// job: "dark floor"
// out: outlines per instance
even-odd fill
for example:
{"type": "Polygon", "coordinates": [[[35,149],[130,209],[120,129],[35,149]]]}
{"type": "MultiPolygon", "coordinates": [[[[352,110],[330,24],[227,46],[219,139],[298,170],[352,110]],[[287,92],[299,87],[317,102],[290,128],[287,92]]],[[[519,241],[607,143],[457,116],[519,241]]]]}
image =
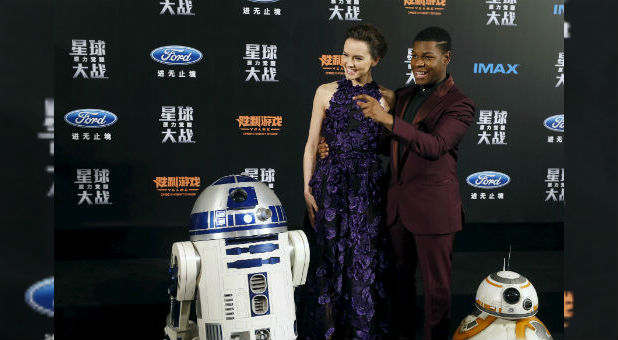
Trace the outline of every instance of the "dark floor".
{"type": "MultiPolygon", "coordinates": [[[[169,310],[167,291],[167,270],[172,242],[187,240],[186,230],[182,228],[153,228],[56,229],[55,284],[55,334],[61,339],[82,339],[86,333],[89,339],[129,338],[142,339],[162,339],[166,316],[169,310]],[[82,242],[85,238],[96,242],[82,242]],[[122,328],[122,337],[116,332],[122,328]]],[[[555,339],[561,339],[563,334],[563,229],[561,223],[521,224],[468,224],[455,238],[453,260],[452,293],[453,304],[451,328],[452,334],[461,320],[473,309],[474,296],[479,283],[490,273],[501,270],[504,258],[512,246],[510,269],[527,277],[535,287],[539,296],[539,317],[549,329],[555,339]]],[[[417,276],[418,295],[417,308],[423,306],[421,280],[417,276]]],[[[422,330],[422,319],[417,319],[418,330],[422,330]]]]}

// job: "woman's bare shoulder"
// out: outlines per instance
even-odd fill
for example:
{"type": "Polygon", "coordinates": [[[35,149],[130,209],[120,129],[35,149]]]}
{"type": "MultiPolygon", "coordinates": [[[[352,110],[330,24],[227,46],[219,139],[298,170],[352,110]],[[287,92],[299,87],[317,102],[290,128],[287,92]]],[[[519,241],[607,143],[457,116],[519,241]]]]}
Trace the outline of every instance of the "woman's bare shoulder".
{"type": "Polygon", "coordinates": [[[326,107],[328,104],[331,98],[334,94],[336,91],[338,86],[337,82],[329,82],[331,83],[326,83],[322,84],[317,88],[315,96],[315,100],[322,103],[322,105],[326,107]]]}
{"type": "Polygon", "coordinates": [[[317,94],[331,94],[332,96],[332,93],[336,92],[338,85],[336,81],[331,82],[322,84],[317,88],[316,93],[317,94]]]}

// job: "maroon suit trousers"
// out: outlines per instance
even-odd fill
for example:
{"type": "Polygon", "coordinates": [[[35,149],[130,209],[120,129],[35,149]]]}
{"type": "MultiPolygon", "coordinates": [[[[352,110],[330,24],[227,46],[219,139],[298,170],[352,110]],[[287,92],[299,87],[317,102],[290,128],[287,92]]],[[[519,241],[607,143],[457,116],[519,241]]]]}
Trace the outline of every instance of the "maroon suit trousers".
{"type": "Polygon", "coordinates": [[[451,275],[453,242],[455,233],[441,234],[416,234],[409,231],[402,224],[398,217],[396,221],[390,228],[390,235],[395,258],[395,269],[393,281],[396,291],[394,302],[394,315],[395,323],[401,335],[408,336],[409,339],[415,339],[414,332],[414,324],[416,301],[416,291],[415,276],[418,264],[422,277],[425,302],[424,339],[438,340],[443,339],[448,339],[451,308],[451,275]]]}

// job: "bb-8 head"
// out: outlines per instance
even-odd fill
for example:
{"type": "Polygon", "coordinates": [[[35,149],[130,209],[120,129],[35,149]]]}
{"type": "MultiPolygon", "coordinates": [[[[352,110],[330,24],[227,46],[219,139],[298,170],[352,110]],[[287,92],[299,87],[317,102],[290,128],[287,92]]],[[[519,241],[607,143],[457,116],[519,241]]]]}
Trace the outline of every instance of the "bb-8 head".
{"type": "Polygon", "coordinates": [[[489,275],[482,281],[477,290],[475,304],[478,309],[489,314],[500,318],[509,319],[520,319],[534,316],[538,311],[538,297],[535,288],[527,278],[515,272],[503,270],[489,275]]]}

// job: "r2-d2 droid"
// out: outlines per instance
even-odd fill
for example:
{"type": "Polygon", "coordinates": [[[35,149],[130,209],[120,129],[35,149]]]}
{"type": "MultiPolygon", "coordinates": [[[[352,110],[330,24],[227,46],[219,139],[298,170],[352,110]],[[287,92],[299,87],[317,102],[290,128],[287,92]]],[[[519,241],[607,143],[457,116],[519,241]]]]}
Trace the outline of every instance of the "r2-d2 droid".
{"type": "Polygon", "coordinates": [[[538,311],[538,298],[535,288],[528,279],[515,272],[504,270],[489,275],[482,281],[477,290],[475,302],[476,310],[472,315],[468,315],[461,323],[453,336],[453,340],[462,340],[466,339],[481,340],[552,340],[551,335],[543,323],[535,316],[538,311]]]}
{"type": "Polygon", "coordinates": [[[230,175],[219,179],[202,192],[195,203],[191,215],[190,242],[173,243],[170,270],[171,284],[169,290],[171,305],[165,328],[166,338],[173,340],[281,340],[296,339],[297,335],[293,288],[305,283],[309,262],[309,248],[306,236],[302,231],[287,231],[287,216],[276,194],[264,184],[246,176],[230,175]],[[191,305],[195,301],[196,322],[190,320],[191,305]]]}

